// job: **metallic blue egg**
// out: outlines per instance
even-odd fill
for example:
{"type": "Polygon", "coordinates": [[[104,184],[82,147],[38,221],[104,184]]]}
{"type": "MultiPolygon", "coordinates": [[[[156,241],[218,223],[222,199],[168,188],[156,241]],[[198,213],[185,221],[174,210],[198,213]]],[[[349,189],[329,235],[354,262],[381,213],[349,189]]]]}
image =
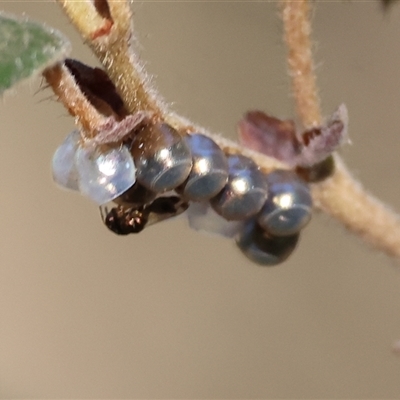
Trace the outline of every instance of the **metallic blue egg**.
{"type": "Polygon", "coordinates": [[[188,178],[178,190],[187,200],[199,201],[208,200],[220,192],[224,187],[228,179],[228,162],[226,156],[217,144],[213,140],[202,134],[195,133],[186,136],[185,140],[190,148],[193,160],[193,165],[188,178]]]}
{"type": "Polygon", "coordinates": [[[312,210],[312,199],[309,186],[296,175],[293,171],[281,170],[276,170],[266,176],[268,187],[268,197],[258,217],[258,222],[260,226],[272,235],[281,236],[291,235],[298,232],[307,225],[311,218],[312,210]]]}
{"type": "Polygon", "coordinates": [[[236,243],[244,255],[253,262],[262,266],[273,266],[283,262],[288,258],[295,248],[298,242],[299,237],[299,233],[287,236],[272,236],[265,232],[257,223],[254,219],[249,219],[244,225],[242,231],[236,236],[236,243]]]}
{"type": "Polygon", "coordinates": [[[164,123],[149,125],[142,129],[135,137],[132,143],[131,151],[137,168],[137,181],[150,190],[157,192],[162,192],[176,188],[186,180],[192,168],[192,158],[190,149],[184,138],[173,128],[169,125],[164,123]]]}
{"type": "Polygon", "coordinates": [[[229,176],[228,181],[225,187],[218,195],[211,199],[210,204],[217,213],[228,220],[242,220],[257,214],[261,209],[267,197],[267,188],[265,176],[260,170],[258,166],[249,158],[241,155],[228,155],[229,176]]]}

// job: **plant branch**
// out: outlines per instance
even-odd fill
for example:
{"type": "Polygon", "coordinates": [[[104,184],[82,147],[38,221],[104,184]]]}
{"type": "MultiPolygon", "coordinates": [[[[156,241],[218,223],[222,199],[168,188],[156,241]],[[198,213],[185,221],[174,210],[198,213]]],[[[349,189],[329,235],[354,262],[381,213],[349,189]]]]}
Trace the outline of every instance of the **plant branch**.
{"type": "MultiPolygon", "coordinates": [[[[400,258],[400,218],[379,200],[368,194],[349,172],[341,158],[336,154],[335,159],[335,170],[332,176],[323,182],[313,185],[313,197],[315,206],[339,221],[348,229],[379,250],[393,257],[400,258]]],[[[284,25],[284,37],[288,50],[288,62],[297,110],[304,127],[320,123],[321,117],[316,81],[314,72],[310,38],[311,30],[309,18],[309,6],[307,0],[282,0],[282,17],[284,25]]]]}
{"type": "Polygon", "coordinates": [[[316,207],[328,214],[342,223],[346,228],[377,249],[384,252],[391,257],[400,258],[400,220],[399,216],[378,199],[367,193],[360,183],[356,181],[347,169],[340,157],[336,155],[335,158],[336,166],[336,170],[332,177],[321,183],[313,185],[313,198],[316,207]]]}
{"type": "MultiPolygon", "coordinates": [[[[152,86],[148,77],[132,48],[134,36],[129,5],[127,1],[108,0],[108,12],[95,16],[99,11],[94,7],[81,4],[94,2],[78,2],[70,0],[58,0],[71,20],[91,47],[104,66],[109,76],[116,86],[129,111],[133,114],[139,111],[147,111],[170,124],[183,134],[198,131],[209,136],[227,153],[240,153],[250,157],[266,172],[279,168],[289,167],[274,159],[242,147],[235,143],[218,135],[213,134],[182,117],[168,110],[166,104],[152,86]],[[82,18],[82,6],[93,15],[89,18],[82,18]]],[[[335,155],[336,167],[334,174],[324,182],[312,185],[312,192],[315,206],[338,220],[348,229],[378,249],[393,257],[400,258],[400,219],[379,201],[366,193],[358,182],[352,177],[339,157],[335,155]]],[[[309,7],[306,0],[282,0],[285,38],[289,53],[288,57],[290,74],[293,81],[293,89],[298,113],[304,126],[308,128],[322,123],[312,58],[309,15],[309,7]]]]}
{"type": "Polygon", "coordinates": [[[60,64],[59,64],[47,69],[42,74],[59,99],[67,109],[71,115],[75,117],[76,124],[82,128],[81,132],[89,138],[93,138],[98,130],[98,127],[104,124],[107,119],[95,109],[80,90],[73,77],[65,66],[60,64]]]}
{"type": "Polygon", "coordinates": [[[297,112],[305,128],[308,128],[320,125],[322,120],[320,108],[312,55],[311,30],[311,25],[309,19],[309,5],[307,0],[283,0],[282,18],[284,27],[284,39],[286,43],[288,52],[287,60],[289,71],[292,81],[292,88],[296,104],[297,112]]]}
{"type": "Polygon", "coordinates": [[[133,40],[134,40],[131,10],[128,1],[112,0],[106,2],[109,8],[109,17],[100,23],[98,14],[92,2],[87,0],[79,2],[67,0],[58,0],[67,15],[100,60],[109,76],[114,83],[128,110],[132,113],[139,111],[147,111],[155,115],[161,116],[165,111],[164,103],[151,86],[150,79],[146,73],[143,66],[139,61],[133,49],[133,40]],[[91,16],[87,18],[82,17],[82,6],[88,2],[87,11],[91,16]]]}
{"type": "Polygon", "coordinates": [[[77,125],[81,128],[80,131],[82,139],[87,147],[91,145],[98,146],[103,144],[116,143],[123,141],[127,135],[131,133],[143,120],[153,118],[148,112],[139,111],[134,114],[128,115],[120,121],[114,113],[109,116],[105,116],[99,112],[96,108],[86,97],[76,82],[72,74],[65,65],[56,64],[56,65],[47,69],[42,73],[48,83],[52,88],[58,99],[68,110],[71,115],[75,117],[77,125]]]}

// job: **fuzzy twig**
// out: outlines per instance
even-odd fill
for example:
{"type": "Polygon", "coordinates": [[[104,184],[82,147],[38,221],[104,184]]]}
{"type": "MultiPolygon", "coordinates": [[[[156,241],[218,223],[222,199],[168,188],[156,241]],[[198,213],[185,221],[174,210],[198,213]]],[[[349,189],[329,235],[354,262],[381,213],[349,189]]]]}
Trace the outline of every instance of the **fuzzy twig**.
{"type": "Polygon", "coordinates": [[[47,69],[42,73],[47,82],[51,87],[58,98],[68,110],[71,115],[75,117],[75,121],[78,126],[82,128],[81,131],[89,138],[94,137],[99,126],[105,123],[106,118],[96,110],[82,93],[72,76],[64,65],[57,64],[57,65],[47,69]]]}
{"type": "Polygon", "coordinates": [[[57,64],[46,69],[43,73],[44,77],[57,96],[59,101],[65,106],[71,115],[75,117],[75,122],[80,128],[80,132],[83,140],[86,146],[121,142],[129,133],[145,119],[152,117],[148,112],[139,111],[119,121],[113,116],[106,117],[99,112],[88,100],[76,82],[72,74],[65,65],[57,64]]]}
{"type": "MultiPolygon", "coordinates": [[[[336,168],[332,176],[323,182],[313,185],[313,198],[316,207],[338,220],[348,229],[379,250],[393,257],[400,258],[400,218],[379,200],[368,194],[349,172],[343,161],[336,154],[335,159],[336,168]]],[[[306,127],[320,124],[321,116],[311,48],[311,30],[309,18],[309,5],[307,0],[282,0],[282,17],[284,25],[284,37],[288,50],[288,63],[297,110],[302,123],[306,127]]]]}
{"type": "Polygon", "coordinates": [[[288,51],[287,61],[292,82],[292,89],[296,102],[297,112],[305,128],[321,125],[322,120],[321,115],[312,55],[311,30],[311,25],[308,17],[309,13],[309,5],[307,0],[283,0],[282,18],[284,27],[284,39],[286,43],[288,51]]]}
{"type": "Polygon", "coordinates": [[[76,2],[69,0],[58,0],[67,15],[101,62],[123,99],[128,110],[132,113],[139,111],[147,111],[155,115],[162,115],[165,111],[164,103],[151,86],[149,78],[134,52],[133,45],[134,38],[132,13],[128,2],[117,0],[101,1],[106,10],[101,17],[95,6],[96,2],[85,0],[76,2]],[[85,12],[81,9],[85,7],[85,12]]]}
{"type": "Polygon", "coordinates": [[[335,155],[336,168],[335,173],[327,180],[313,186],[313,195],[315,206],[339,221],[349,230],[377,249],[392,257],[400,258],[400,219],[398,215],[392,211],[381,201],[367,193],[360,183],[357,182],[347,169],[340,157],[335,155]]]}

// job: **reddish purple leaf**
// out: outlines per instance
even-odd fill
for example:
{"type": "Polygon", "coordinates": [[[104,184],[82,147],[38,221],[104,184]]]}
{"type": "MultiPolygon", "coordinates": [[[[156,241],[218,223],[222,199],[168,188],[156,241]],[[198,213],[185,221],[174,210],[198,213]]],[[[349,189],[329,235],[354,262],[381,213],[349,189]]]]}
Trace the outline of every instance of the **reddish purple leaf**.
{"type": "Polygon", "coordinates": [[[269,116],[261,111],[253,111],[246,113],[244,117],[239,123],[239,140],[244,146],[284,162],[291,166],[301,166],[308,167],[318,163],[325,159],[343,143],[347,138],[347,132],[348,118],[346,105],[342,104],[326,123],[320,126],[315,127],[306,130],[301,133],[297,132],[293,121],[289,120],[283,121],[273,117],[269,116]]]}
{"type": "Polygon", "coordinates": [[[323,160],[339,148],[342,143],[347,140],[348,134],[348,115],[346,106],[343,103],[333,114],[327,122],[321,126],[304,131],[300,137],[302,144],[302,149],[297,161],[296,164],[302,166],[311,166],[323,160]]]}
{"type": "Polygon", "coordinates": [[[273,117],[269,116],[261,111],[251,111],[246,113],[244,117],[239,123],[239,140],[244,146],[292,165],[293,161],[300,155],[301,146],[296,136],[294,122],[290,120],[283,121],[273,117]]]}

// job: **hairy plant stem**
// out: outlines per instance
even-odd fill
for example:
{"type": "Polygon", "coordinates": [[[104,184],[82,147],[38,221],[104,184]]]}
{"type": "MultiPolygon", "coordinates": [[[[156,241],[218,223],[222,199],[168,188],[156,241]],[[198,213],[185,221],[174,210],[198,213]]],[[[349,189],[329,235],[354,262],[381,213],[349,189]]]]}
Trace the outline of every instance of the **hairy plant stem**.
{"type": "Polygon", "coordinates": [[[296,103],[297,112],[305,128],[308,128],[320,125],[322,121],[315,75],[312,55],[311,28],[310,22],[308,17],[309,13],[309,5],[307,0],[283,0],[282,18],[284,27],[284,39],[286,43],[288,52],[287,60],[289,69],[289,73],[292,81],[292,89],[296,103]]]}
{"type": "Polygon", "coordinates": [[[400,219],[398,215],[392,211],[382,202],[376,198],[368,194],[359,182],[358,183],[349,172],[341,158],[335,154],[336,169],[333,176],[318,184],[312,186],[312,190],[314,202],[316,207],[338,220],[348,229],[379,250],[384,252],[391,257],[400,258],[400,219]]]}
{"type": "Polygon", "coordinates": [[[56,65],[47,69],[42,74],[59,99],[67,109],[71,115],[75,117],[75,123],[80,127],[83,134],[90,138],[95,136],[99,126],[105,123],[106,118],[95,109],[83,94],[76,83],[73,77],[64,65],[56,64],[56,65]]]}
{"type": "MultiPolygon", "coordinates": [[[[344,163],[339,156],[335,154],[335,170],[333,175],[324,181],[313,185],[313,197],[315,206],[338,220],[349,230],[356,234],[379,250],[393,257],[400,258],[400,218],[383,203],[366,192],[350,173],[344,163]]],[[[299,118],[305,127],[317,125],[322,121],[312,55],[311,28],[309,18],[309,7],[308,0],[282,0],[282,18],[284,25],[284,37],[288,51],[288,61],[289,73],[292,78],[293,93],[299,118]]]]}
{"type": "MultiPolygon", "coordinates": [[[[148,77],[133,50],[132,43],[134,36],[131,11],[127,1],[110,0],[106,3],[109,8],[101,14],[92,1],[58,0],[68,16],[101,61],[109,76],[113,81],[130,112],[147,111],[170,124],[183,133],[199,131],[211,137],[226,153],[240,153],[250,157],[266,172],[279,168],[289,168],[279,161],[244,148],[233,142],[218,135],[213,134],[169,110],[161,97],[151,85],[148,77]]],[[[335,155],[336,167],[332,176],[323,182],[311,185],[315,207],[334,217],[348,229],[378,249],[393,257],[400,258],[400,221],[397,215],[388,209],[383,203],[366,193],[359,183],[353,178],[338,155],[335,155]]],[[[309,6],[307,0],[282,0],[282,17],[284,25],[284,36],[288,51],[288,61],[297,111],[302,123],[306,128],[319,125],[322,120],[312,58],[309,15],[309,6]]],[[[71,109],[70,99],[61,98],[68,109],[71,109]]],[[[84,115],[75,115],[80,122],[84,120],[84,115]]]]}
{"type": "Polygon", "coordinates": [[[132,13],[128,2],[116,0],[106,2],[109,13],[108,17],[100,17],[92,2],[87,0],[80,2],[68,0],[58,0],[67,15],[101,62],[123,99],[128,110],[132,113],[139,111],[148,111],[160,117],[166,112],[164,103],[159,95],[154,90],[150,84],[150,80],[134,51],[133,46],[134,42],[132,13]],[[84,7],[86,12],[81,11],[84,7]]]}

